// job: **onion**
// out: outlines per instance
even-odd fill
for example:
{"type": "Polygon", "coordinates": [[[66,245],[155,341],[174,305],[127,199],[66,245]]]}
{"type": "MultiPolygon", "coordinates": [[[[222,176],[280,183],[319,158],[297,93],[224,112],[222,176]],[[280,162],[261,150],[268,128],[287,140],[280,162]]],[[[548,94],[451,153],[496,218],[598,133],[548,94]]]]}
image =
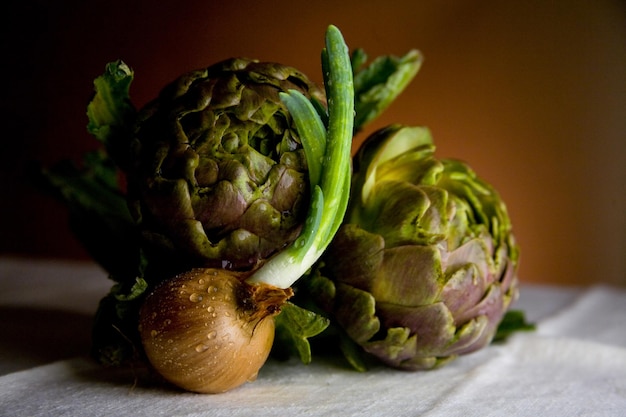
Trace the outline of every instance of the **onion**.
{"type": "Polygon", "coordinates": [[[259,370],[268,357],[274,338],[274,316],[280,311],[280,307],[293,293],[290,288],[283,289],[264,284],[251,285],[245,282],[246,274],[220,269],[193,269],[168,280],[156,288],[146,299],[140,312],[139,328],[143,346],[149,362],[160,375],[170,382],[183,389],[200,393],[218,393],[227,391],[255,379],[259,370]]]}

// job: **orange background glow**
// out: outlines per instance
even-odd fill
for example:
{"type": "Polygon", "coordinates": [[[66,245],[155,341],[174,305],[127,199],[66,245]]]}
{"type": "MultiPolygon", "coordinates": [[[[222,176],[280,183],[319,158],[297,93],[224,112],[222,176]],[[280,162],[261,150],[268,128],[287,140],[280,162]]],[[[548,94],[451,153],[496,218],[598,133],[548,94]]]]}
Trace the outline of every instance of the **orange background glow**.
{"type": "Polygon", "coordinates": [[[19,2],[9,0],[9,33],[3,36],[2,117],[0,248],[3,254],[63,258],[87,257],[68,230],[64,207],[20,183],[25,163],[34,159],[50,163],[64,157],[75,157],[98,145],[85,133],[85,107],[92,90],[92,80],[101,73],[107,62],[121,58],[136,70],[131,95],[137,107],[157,95],[159,88],[183,72],[205,66],[232,56],[242,56],[294,66],[320,82],[319,55],[326,25],[337,24],[351,48],[362,47],[372,57],[384,54],[403,54],[416,47],[426,56],[423,68],[405,93],[364,134],[393,122],[430,127],[440,156],[467,160],[477,173],[495,185],[507,203],[522,253],[520,273],[521,281],[557,284],[626,283],[626,8],[623,2],[605,0],[573,1],[353,1],[250,1],[118,1],[78,0],[19,2]]]}

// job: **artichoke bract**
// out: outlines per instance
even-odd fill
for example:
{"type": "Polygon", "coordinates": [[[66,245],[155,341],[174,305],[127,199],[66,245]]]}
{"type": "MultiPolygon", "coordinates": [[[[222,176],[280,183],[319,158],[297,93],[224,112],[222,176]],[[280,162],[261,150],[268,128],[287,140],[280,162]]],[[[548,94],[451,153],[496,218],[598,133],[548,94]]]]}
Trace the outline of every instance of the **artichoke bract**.
{"type": "Polygon", "coordinates": [[[279,97],[280,93],[295,89],[322,106],[325,102],[324,92],[299,71],[287,66],[238,58],[224,61],[205,69],[186,73],[164,88],[157,99],[148,104],[139,112],[127,172],[130,207],[146,243],[145,250],[154,266],[155,262],[174,273],[190,266],[217,267],[238,270],[252,269],[260,262],[291,243],[298,235],[307,211],[309,193],[306,158],[291,116],[279,97]]]}
{"type": "Polygon", "coordinates": [[[406,370],[430,369],[439,366],[457,356],[475,351],[490,343],[504,314],[517,295],[517,266],[519,254],[505,205],[492,186],[479,178],[465,163],[455,160],[438,160],[434,155],[435,148],[427,128],[394,125],[379,130],[366,139],[355,156],[352,195],[346,218],[325,255],[321,269],[311,277],[310,288],[317,301],[352,341],[387,365],[406,370]]]}

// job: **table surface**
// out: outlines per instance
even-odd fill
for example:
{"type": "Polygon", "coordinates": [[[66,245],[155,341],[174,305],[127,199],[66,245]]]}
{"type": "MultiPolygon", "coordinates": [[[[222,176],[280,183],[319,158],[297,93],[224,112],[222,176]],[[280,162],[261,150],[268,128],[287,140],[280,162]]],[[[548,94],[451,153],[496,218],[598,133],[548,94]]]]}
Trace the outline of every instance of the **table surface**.
{"type": "Polygon", "coordinates": [[[107,369],[94,363],[85,355],[89,348],[91,319],[99,301],[108,291],[111,285],[104,272],[91,263],[0,258],[0,416],[269,416],[284,415],[307,416],[538,416],[626,416],[626,289],[604,286],[581,288],[522,285],[520,299],[513,308],[525,310],[528,318],[539,326],[535,332],[517,334],[504,343],[492,345],[478,352],[464,356],[439,370],[413,373],[378,367],[364,373],[355,372],[336,362],[317,358],[308,366],[295,361],[279,362],[270,359],[262,369],[257,380],[225,394],[203,395],[175,391],[151,384],[131,369],[107,369]]]}

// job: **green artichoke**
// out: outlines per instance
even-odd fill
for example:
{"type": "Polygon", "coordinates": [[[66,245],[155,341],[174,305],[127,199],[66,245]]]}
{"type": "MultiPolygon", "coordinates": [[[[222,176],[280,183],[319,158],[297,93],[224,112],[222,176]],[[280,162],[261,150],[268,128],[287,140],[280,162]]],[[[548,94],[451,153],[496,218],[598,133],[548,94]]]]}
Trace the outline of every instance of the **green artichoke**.
{"type": "Polygon", "coordinates": [[[260,262],[285,247],[298,236],[307,211],[309,195],[306,158],[292,118],[279,97],[280,93],[295,89],[322,106],[325,102],[324,92],[299,71],[287,66],[237,58],[227,60],[204,69],[185,74],[164,88],[158,98],[139,111],[127,172],[129,201],[132,213],[139,225],[151,266],[167,269],[163,276],[184,270],[190,266],[217,267],[240,270],[252,269],[260,262]]]}
{"type": "Polygon", "coordinates": [[[434,148],[429,131],[424,128],[394,125],[380,130],[366,139],[355,157],[352,195],[346,218],[325,255],[322,266],[309,282],[309,289],[319,304],[344,331],[347,336],[364,350],[389,366],[409,370],[429,369],[440,365],[459,355],[475,351],[490,343],[504,314],[517,295],[517,276],[518,250],[511,232],[511,224],[504,204],[494,189],[476,176],[466,164],[455,160],[439,160],[434,157],[434,148]]]}

